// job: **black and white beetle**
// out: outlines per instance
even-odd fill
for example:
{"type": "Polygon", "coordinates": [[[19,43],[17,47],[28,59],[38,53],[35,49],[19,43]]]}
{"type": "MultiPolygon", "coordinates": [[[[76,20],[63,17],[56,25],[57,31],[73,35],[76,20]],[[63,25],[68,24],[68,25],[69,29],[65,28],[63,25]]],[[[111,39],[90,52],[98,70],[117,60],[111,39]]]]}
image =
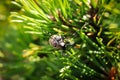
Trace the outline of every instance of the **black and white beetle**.
{"type": "Polygon", "coordinates": [[[49,40],[50,45],[51,45],[58,49],[63,49],[64,51],[66,43],[64,41],[63,37],[60,35],[52,35],[49,40]]]}

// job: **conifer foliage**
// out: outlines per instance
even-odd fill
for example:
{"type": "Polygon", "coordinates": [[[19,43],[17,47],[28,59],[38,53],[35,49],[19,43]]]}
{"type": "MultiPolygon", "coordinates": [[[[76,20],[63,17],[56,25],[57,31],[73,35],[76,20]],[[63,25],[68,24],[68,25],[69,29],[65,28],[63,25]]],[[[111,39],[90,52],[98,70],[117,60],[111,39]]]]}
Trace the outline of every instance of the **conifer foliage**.
{"type": "MultiPolygon", "coordinates": [[[[40,60],[36,63],[33,62],[35,69],[31,70],[31,74],[29,75],[34,77],[28,79],[30,80],[37,80],[41,79],[45,80],[120,80],[120,22],[119,24],[120,18],[120,4],[119,0],[65,0],[17,0],[13,2],[12,3],[16,5],[20,8],[20,11],[15,12],[11,12],[11,22],[14,22],[18,24],[24,29],[25,34],[29,32],[32,36],[33,34],[39,36],[40,42],[39,44],[35,43],[40,46],[36,53],[37,54],[39,53],[40,60]],[[36,73],[37,69],[43,69],[38,65],[44,65],[43,68],[45,66],[44,61],[40,63],[43,56],[47,57],[46,59],[48,58],[52,61],[49,61],[45,60],[45,63],[49,66],[53,68],[48,71],[52,73],[42,72],[40,72],[36,73]],[[40,74],[45,74],[42,78],[40,74]],[[46,77],[45,75],[49,75],[49,77],[46,77]],[[56,71],[53,74],[52,71],[56,71]],[[36,77],[33,76],[34,74],[36,77]]],[[[26,54],[28,53],[24,53],[24,55],[26,54]]],[[[29,63],[31,63],[30,60],[29,63]]]]}

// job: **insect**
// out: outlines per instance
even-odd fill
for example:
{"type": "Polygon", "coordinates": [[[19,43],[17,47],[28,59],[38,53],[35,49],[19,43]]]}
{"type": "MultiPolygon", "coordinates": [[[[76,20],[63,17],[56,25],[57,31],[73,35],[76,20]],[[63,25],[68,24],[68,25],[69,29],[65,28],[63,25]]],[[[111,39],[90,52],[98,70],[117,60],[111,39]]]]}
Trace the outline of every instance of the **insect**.
{"type": "Polygon", "coordinates": [[[60,35],[52,35],[49,40],[50,45],[51,45],[56,48],[59,49],[63,49],[64,51],[66,43],[64,41],[63,37],[60,35]]]}

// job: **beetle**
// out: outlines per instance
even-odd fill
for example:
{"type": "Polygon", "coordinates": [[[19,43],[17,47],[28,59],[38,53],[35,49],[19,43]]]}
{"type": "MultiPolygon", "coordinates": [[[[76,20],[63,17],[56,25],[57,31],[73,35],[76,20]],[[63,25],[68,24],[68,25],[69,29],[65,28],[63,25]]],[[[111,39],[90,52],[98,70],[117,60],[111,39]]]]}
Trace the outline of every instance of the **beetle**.
{"type": "Polygon", "coordinates": [[[58,49],[65,49],[66,42],[65,44],[63,37],[60,35],[52,35],[49,39],[49,44],[54,47],[58,49]]]}

